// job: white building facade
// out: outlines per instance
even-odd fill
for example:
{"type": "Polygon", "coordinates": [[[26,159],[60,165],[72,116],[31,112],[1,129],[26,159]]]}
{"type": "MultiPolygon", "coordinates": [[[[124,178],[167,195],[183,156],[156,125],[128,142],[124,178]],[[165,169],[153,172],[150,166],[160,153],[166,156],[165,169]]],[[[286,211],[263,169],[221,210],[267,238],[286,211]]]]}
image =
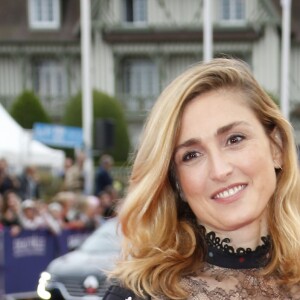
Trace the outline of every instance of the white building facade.
{"type": "MultiPolygon", "coordinates": [[[[93,87],[116,97],[123,105],[128,122],[133,146],[136,145],[146,116],[160,92],[171,80],[188,67],[203,60],[203,0],[91,0],[92,34],[91,75],[93,87]]],[[[26,17],[22,15],[19,22],[23,30],[13,40],[11,35],[3,41],[0,28],[0,100],[8,106],[13,97],[25,89],[32,89],[38,94],[50,113],[59,119],[66,100],[81,89],[80,52],[80,19],[79,0],[27,0],[26,17]],[[45,8],[45,2],[53,4],[45,8]]],[[[267,91],[279,99],[281,76],[281,13],[280,0],[211,0],[211,19],[213,27],[213,56],[232,56],[240,58],[248,62],[256,78],[267,91]]],[[[299,81],[300,65],[300,25],[297,16],[300,12],[299,1],[293,1],[292,16],[292,40],[289,88],[292,120],[298,131],[298,106],[300,102],[300,85],[299,81]]],[[[21,5],[24,0],[13,0],[21,5]]],[[[8,3],[13,1],[1,0],[8,3]]]]}

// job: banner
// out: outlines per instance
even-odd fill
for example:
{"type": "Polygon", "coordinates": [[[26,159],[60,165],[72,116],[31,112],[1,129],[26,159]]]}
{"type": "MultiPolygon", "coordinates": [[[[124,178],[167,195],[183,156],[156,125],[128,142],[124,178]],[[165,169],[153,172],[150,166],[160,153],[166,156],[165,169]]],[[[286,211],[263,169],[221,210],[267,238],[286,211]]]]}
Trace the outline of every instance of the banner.
{"type": "Polygon", "coordinates": [[[36,291],[40,273],[44,271],[50,262],[55,258],[77,248],[91,232],[87,231],[66,230],[59,235],[53,235],[49,230],[35,230],[37,231],[24,230],[16,237],[10,236],[9,228],[5,228],[0,234],[0,294],[11,294],[36,291]]]}

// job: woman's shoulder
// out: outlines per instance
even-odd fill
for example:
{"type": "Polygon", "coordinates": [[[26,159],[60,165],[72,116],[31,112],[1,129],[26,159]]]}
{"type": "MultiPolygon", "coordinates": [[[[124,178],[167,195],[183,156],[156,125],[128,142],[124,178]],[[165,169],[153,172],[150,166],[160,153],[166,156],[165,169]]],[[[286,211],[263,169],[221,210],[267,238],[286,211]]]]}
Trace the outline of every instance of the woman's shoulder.
{"type": "MultiPolygon", "coordinates": [[[[142,298],[137,297],[131,290],[117,285],[111,285],[106,292],[103,298],[103,300],[137,300],[142,298]]],[[[151,298],[146,298],[149,299],[151,298]]]]}

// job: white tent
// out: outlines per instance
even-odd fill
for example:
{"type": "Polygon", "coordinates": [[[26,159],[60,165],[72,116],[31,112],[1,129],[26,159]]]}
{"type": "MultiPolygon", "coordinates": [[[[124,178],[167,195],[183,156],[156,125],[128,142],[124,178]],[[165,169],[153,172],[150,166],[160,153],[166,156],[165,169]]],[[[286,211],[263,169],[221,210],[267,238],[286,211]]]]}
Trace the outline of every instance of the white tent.
{"type": "Polygon", "coordinates": [[[27,165],[32,165],[52,168],[55,169],[62,169],[63,167],[65,156],[64,151],[53,149],[31,138],[31,133],[28,132],[19,125],[0,104],[0,158],[5,158],[11,167],[17,170],[27,165]]]}

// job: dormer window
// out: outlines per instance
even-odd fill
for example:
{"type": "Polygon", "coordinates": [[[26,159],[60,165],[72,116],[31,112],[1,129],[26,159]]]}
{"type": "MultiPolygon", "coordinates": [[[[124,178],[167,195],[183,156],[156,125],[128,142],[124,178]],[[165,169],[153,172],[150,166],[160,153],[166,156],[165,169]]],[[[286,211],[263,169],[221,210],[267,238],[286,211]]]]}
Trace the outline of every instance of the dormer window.
{"type": "Polygon", "coordinates": [[[43,99],[58,99],[66,96],[67,92],[67,77],[66,70],[61,62],[53,59],[48,59],[44,59],[35,61],[33,65],[33,83],[34,91],[43,99]]]}
{"type": "Polygon", "coordinates": [[[147,21],[147,0],[124,0],[124,16],[125,22],[129,23],[142,24],[146,23],[147,21]]]}
{"type": "Polygon", "coordinates": [[[220,6],[220,18],[221,22],[227,23],[227,22],[231,24],[234,23],[244,23],[245,21],[245,0],[220,0],[221,5],[220,6]]]}
{"type": "Polygon", "coordinates": [[[29,24],[31,29],[60,29],[60,0],[28,0],[29,24]]]}

